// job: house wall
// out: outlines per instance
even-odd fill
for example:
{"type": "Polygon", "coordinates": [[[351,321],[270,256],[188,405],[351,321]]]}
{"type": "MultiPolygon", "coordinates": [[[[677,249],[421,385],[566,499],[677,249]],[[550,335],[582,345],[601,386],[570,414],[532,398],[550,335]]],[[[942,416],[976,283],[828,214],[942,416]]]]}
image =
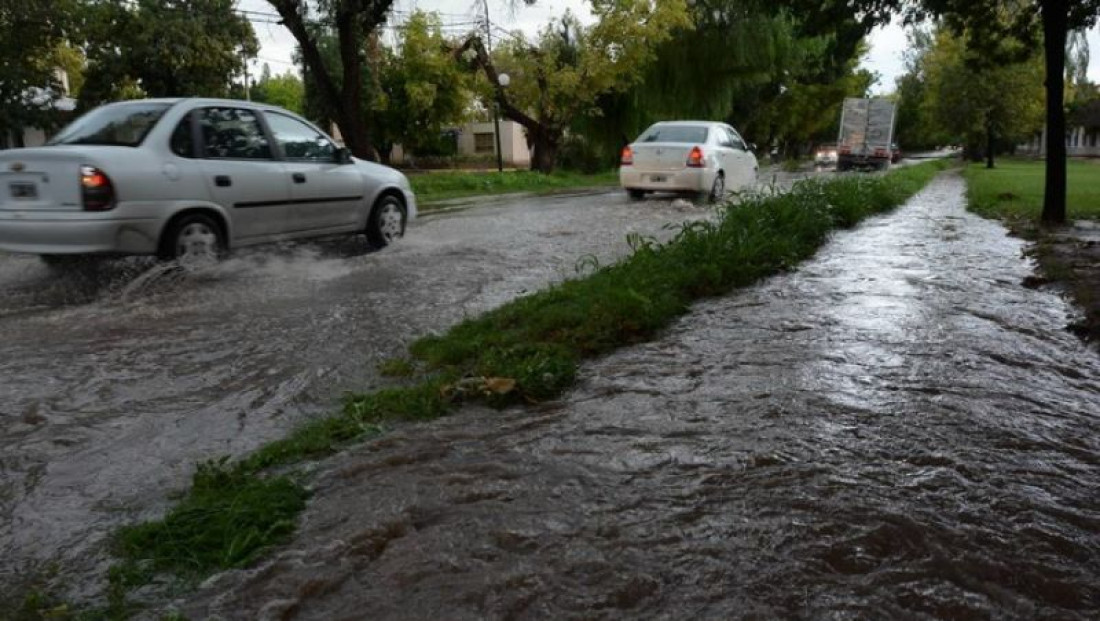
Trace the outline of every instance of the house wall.
{"type": "MultiPolygon", "coordinates": [[[[473,122],[458,128],[457,145],[458,155],[466,157],[483,157],[495,166],[496,156],[496,142],[494,136],[494,124],[490,122],[473,122]]],[[[530,166],[531,158],[524,131],[521,125],[512,121],[500,120],[501,153],[504,165],[511,168],[526,168],[530,166]]],[[[399,165],[408,163],[408,158],[400,144],[394,146],[391,152],[391,163],[399,165]]]]}
{"type": "MultiPolygon", "coordinates": [[[[1080,126],[1070,128],[1067,132],[1066,145],[1067,157],[1100,157],[1100,128],[1088,128],[1080,126]]],[[[1045,128],[1044,131],[1036,133],[1030,141],[1018,146],[1018,152],[1027,155],[1044,156],[1046,152],[1045,141],[1045,128]]]]}

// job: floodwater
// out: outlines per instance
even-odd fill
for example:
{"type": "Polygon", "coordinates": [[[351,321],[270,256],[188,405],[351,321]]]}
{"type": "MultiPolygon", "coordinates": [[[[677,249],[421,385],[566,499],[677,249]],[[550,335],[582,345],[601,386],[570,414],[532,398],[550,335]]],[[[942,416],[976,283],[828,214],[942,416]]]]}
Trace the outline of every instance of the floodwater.
{"type": "Polygon", "coordinates": [[[1056,294],[1020,286],[1034,268],[1002,227],[964,212],[962,180],[945,174],[896,212],[839,235],[798,270],[735,294],[699,304],[658,340],[584,365],[581,384],[561,401],[499,412],[474,407],[433,423],[403,428],[327,461],[315,480],[316,493],[294,541],[254,569],[224,573],[174,605],[192,618],[217,619],[1097,619],[1100,609],[1100,357],[1063,329],[1074,312],[1056,294]]]}
{"type": "Polygon", "coordinates": [[[379,385],[377,363],[403,353],[410,340],[576,273],[578,260],[588,254],[605,264],[628,252],[627,233],[668,237],[668,224],[709,216],[708,209],[662,198],[631,204],[620,191],[593,195],[499,200],[471,210],[428,216],[418,221],[399,244],[378,253],[365,253],[361,239],[243,250],[224,263],[187,272],[142,259],[117,260],[55,275],[34,257],[0,255],[0,607],[30,586],[54,583],[74,602],[98,595],[105,585],[106,537],[115,526],[160,514],[170,502],[170,493],[185,489],[196,462],[222,455],[240,455],[281,436],[308,418],[335,409],[344,390],[368,390],[379,385]]]}

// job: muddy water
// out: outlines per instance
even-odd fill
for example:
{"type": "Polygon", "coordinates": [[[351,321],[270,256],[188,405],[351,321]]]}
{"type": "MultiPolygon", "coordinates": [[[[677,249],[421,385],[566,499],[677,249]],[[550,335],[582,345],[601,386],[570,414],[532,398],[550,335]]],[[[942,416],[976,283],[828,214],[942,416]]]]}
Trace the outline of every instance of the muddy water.
{"type": "Polygon", "coordinates": [[[706,209],[662,199],[630,204],[619,191],[600,195],[505,201],[467,211],[423,218],[400,245],[368,255],[357,240],[269,248],[242,252],[222,264],[189,272],[167,269],[145,260],[114,261],[54,275],[34,257],[0,256],[0,608],[10,594],[51,575],[77,601],[103,588],[104,538],[115,525],[158,513],[169,501],[170,492],[184,488],[196,461],[226,454],[239,455],[282,435],[306,418],[333,409],[342,391],[371,389],[379,380],[374,371],[379,360],[403,353],[406,341],[572,274],[578,258],[590,253],[605,263],[627,251],[626,233],[667,236],[666,224],[707,216],[706,209]]]}
{"type": "Polygon", "coordinates": [[[1033,269],[1001,227],[963,212],[963,182],[946,175],[897,212],[840,235],[800,269],[729,297],[703,303],[654,343],[625,350],[584,367],[582,385],[560,402],[501,412],[470,409],[436,423],[403,429],[332,460],[316,484],[316,494],[296,541],[257,569],[223,574],[178,607],[196,619],[618,619],[1096,619],[1100,612],[1100,358],[1064,330],[1070,310],[1057,296],[1019,285],[1033,269]]]}

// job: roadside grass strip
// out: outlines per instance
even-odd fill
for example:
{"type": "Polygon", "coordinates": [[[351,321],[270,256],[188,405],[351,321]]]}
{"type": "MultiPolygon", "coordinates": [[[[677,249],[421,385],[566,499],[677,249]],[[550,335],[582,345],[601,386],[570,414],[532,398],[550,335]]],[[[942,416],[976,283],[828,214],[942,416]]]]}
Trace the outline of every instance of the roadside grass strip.
{"type": "Polygon", "coordinates": [[[191,489],[163,519],[126,527],[117,534],[115,550],[122,560],[120,575],[152,575],[162,571],[194,581],[221,569],[248,566],[267,548],[288,539],[308,496],[300,476],[287,466],[329,455],[350,444],[380,434],[387,422],[431,420],[446,414],[468,400],[496,406],[540,402],[557,397],[575,383],[579,361],[650,339],[689,309],[693,300],[722,294],[799,265],[824,243],[834,228],[850,228],[868,216],[894,208],[923,187],[947,163],[933,162],[897,170],[883,176],[846,176],[830,181],[803,181],[785,194],[750,196],[725,206],[716,221],[684,224],[667,244],[637,236],[629,238],[633,253],[617,264],[599,267],[594,260],[582,261],[592,272],[513,301],[480,316],[463,321],[440,335],[423,337],[410,345],[410,358],[386,362],[382,369],[406,378],[411,385],[347,396],[340,414],[308,423],[286,438],[267,445],[239,461],[219,460],[198,465],[191,489]]]}
{"type": "MultiPolygon", "coordinates": [[[[1014,225],[1026,227],[1039,220],[1042,211],[1045,177],[1045,161],[1008,158],[998,160],[994,169],[986,169],[984,164],[974,163],[967,167],[964,175],[967,182],[969,208],[982,216],[1004,219],[1014,225]]],[[[1100,219],[1100,160],[1067,160],[1067,219],[1100,219]]]]}
{"type": "Polygon", "coordinates": [[[531,171],[443,172],[409,174],[409,180],[421,207],[426,211],[430,211],[433,203],[465,197],[524,192],[541,192],[615,185],[619,182],[617,172],[587,174],[565,171],[558,171],[548,174],[531,171]]]}

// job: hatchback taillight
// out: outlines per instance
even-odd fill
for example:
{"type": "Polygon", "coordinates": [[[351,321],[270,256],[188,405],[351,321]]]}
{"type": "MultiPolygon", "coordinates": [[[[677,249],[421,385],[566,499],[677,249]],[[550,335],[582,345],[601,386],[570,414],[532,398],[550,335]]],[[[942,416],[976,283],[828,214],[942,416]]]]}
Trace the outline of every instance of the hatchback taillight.
{"type": "Polygon", "coordinates": [[[621,153],[621,159],[620,164],[624,166],[631,165],[633,164],[633,154],[632,150],[630,146],[624,146],[621,153]]]}
{"type": "Polygon", "coordinates": [[[702,149],[698,146],[694,146],[688,156],[686,164],[689,167],[705,167],[704,156],[702,149]]]}
{"type": "Polygon", "coordinates": [[[115,194],[113,186],[109,178],[100,170],[91,166],[82,166],[81,171],[81,183],[83,207],[84,211],[106,211],[112,209],[115,205],[115,194]]]}

